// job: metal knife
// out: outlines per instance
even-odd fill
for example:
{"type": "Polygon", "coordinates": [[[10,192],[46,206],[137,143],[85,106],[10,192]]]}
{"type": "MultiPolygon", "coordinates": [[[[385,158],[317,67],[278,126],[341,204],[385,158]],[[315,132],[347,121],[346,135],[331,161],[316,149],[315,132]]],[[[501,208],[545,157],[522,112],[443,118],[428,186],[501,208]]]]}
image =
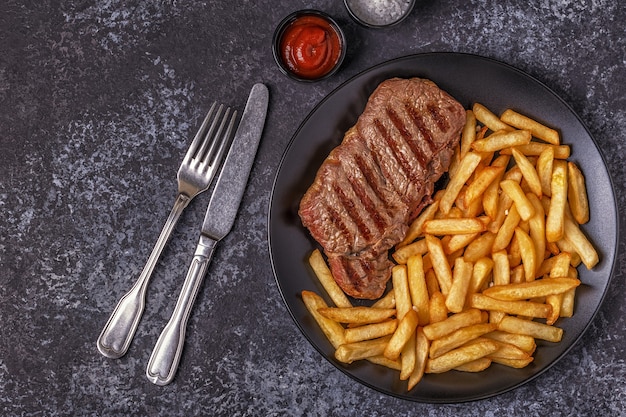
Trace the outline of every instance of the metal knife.
{"type": "Polygon", "coordinates": [[[255,157],[265,122],[269,98],[269,93],[266,86],[260,83],[253,86],[236,133],[209,202],[197,247],[172,316],[159,337],[149,360],[146,373],[148,380],[157,385],[167,385],[174,379],[184,344],[187,321],[197,294],[207,270],[217,243],[229,233],[234,223],[255,157]]]}

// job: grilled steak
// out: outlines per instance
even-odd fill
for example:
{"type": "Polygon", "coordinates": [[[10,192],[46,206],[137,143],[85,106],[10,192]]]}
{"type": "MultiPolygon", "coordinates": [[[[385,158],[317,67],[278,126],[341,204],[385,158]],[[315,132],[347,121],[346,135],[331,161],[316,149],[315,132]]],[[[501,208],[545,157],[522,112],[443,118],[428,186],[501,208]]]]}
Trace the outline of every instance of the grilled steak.
{"type": "Polygon", "coordinates": [[[299,214],[303,224],[318,243],[322,246],[335,280],[347,294],[356,298],[373,299],[381,296],[391,275],[393,264],[388,257],[388,250],[404,238],[410,222],[431,199],[435,183],[448,168],[454,148],[457,144],[465,121],[465,111],[463,106],[429,80],[393,78],[382,82],[372,94],[356,124],[345,135],[342,143],[331,152],[318,171],[315,180],[300,202],[299,214]]]}

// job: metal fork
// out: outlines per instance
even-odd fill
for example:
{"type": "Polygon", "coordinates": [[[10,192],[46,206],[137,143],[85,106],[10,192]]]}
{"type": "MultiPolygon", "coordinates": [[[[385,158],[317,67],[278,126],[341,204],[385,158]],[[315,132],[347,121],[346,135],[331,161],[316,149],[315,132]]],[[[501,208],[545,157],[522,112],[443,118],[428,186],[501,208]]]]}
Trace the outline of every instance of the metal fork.
{"type": "Polygon", "coordinates": [[[103,355],[112,358],[118,358],[124,355],[128,349],[136,330],[144,309],[147,286],[154,268],[168,239],[184,209],[195,196],[208,189],[229,145],[236,118],[236,112],[228,108],[224,111],[224,106],[214,103],[210,109],[185,156],[177,174],[178,186],[178,193],[173,207],[157,241],[140,276],[131,289],[121,298],[97,340],[97,347],[103,355]]]}

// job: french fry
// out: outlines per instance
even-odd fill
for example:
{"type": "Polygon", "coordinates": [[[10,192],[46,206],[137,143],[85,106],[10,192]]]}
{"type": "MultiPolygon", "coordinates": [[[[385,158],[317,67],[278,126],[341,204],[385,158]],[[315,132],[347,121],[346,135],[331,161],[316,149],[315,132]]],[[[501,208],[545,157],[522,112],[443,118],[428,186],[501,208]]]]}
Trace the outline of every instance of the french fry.
{"type": "Polygon", "coordinates": [[[463,197],[463,203],[465,207],[468,207],[484,193],[492,182],[498,178],[500,178],[504,172],[505,167],[501,166],[490,166],[483,168],[468,186],[463,197]]]}
{"type": "Polygon", "coordinates": [[[371,356],[364,358],[369,362],[389,368],[395,370],[399,371],[402,369],[401,360],[390,360],[385,357],[381,354],[379,355],[371,356]]]}
{"type": "Polygon", "coordinates": [[[525,273],[525,281],[533,281],[535,277],[535,272],[538,267],[539,262],[534,243],[531,237],[520,227],[516,227],[515,232],[515,236],[520,246],[521,257],[525,273]]]}
{"type": "Polygon", "coordinates": [[[446,320],[448,317],[448,313],[447,309],[445,305],[445,299],[444,295],[440,292],[436,292],[431,295],[429,306],[429,310],[430,324],[437,323],[446,320]]]}
{"type": "Polygon", "coordinates": [[[565,252],[569,253],[571,257],[570,260],[570,265],[576,268],[579,266],[582,261],[580,256],[576,249],[569,240],[564,238],[559,240],[555,243],[560,253],[565,252]]]}
{"type": "MultiPolygon", "coordinates": [[[[440,289],[439,284],[434,271],[432,268],[428,269],[424,266],[424,270],[426,271],[425,276],[428,293],[430,297],[433,297],[433,294],[438,293],[440,293],[440,289]]],[[[424,264],[425,266],[425,261],[424,264]]]]}
{"type": "Polygon", "coordinates": [[[345,342],[344,329],[338,322],[323,316],[319,313],[319,309],[328,307],[323,298],[313,292],[304,290],[301,294],[304,303],[307,309],[319,326],[322,331],[335,349],[337,348],[345,342]]]}
{"type": "Polygon", "coordinates": [[[493,281],[494,285],[504,285],[510,283],[510,270],[511,272],[510,264],[507,252],[504,250],[492,253],[492,258],[494,263],[493,270],[493,281]]]}
{"type": "MultiPolygon", "coordinates": [[[[509,211],[513,204],[513,200],[505,193],[501,192],[498,197],[498,202],[496,208],[496,212],[494,217],[490,217],[493,219],[488,225],[486,229],[492,233],[497,234],[509,213],[509,211]]],[[[498,190],[500,193],[501,190],[498,183],[498,190]]]]}
{"type": "Polygon", "coordinates": [[[489,338],[497,341],[513,345],[517,347],[525,352],[529,355],[533,354],[536,348],[536,343],[534,338],[530,336],[505,332],[503,331],[497,330],[484,335],[483,337],[489,338]]]}
{"type": "Polygon", "coordinates": [[[482,294],[474,294],[470,296],[469,305],[474,308],[482,310],[492,311],[497,311],[508,314],[525,316],[529,317],[544,318],[548,317],[551,311],[551,307],[545,304],[528,301],[507,301],[495,299],[482,294]]]}
{"type": "Polygon", "coordinates": [[[478,165],[481,161],[480,155],[469,151],[461,160],[455,173],[451,178],[441,198],[439,205],[439,210],[446,215],[451,210],[452,206],[463,186],[468,180],[475,170],[478,165]]]}
{"type": "Polygon", "coordinates": [[[463,249],[461,249],[448,255],[447,257],[449,265],[454,265],[455,261],[463,255],[463,249]]]}
{"type": "Polygon", "coordinates": [[[553,325],[557,321],[560,316],[562,305],[564,293],[559,293],[557,294],[551,294],[545,297],[545,303],[551,306],[551,313],[546,319],[546,324],[553,325]]]}
{"type": "Polygon", "coordinates": [[[399,321],[401,320],[407,312],[411,309],[412,305],[409,289],[407,267],[404,265],[398,265],[392,268],[392,281],[396,303],[396,315],[399,321]]]}
{"type": "Polygon", "coordinates": [[[534,213],[534,208],[526,196],[519,183],[513,180],[504,180],[500,182],[501,189],[512,199],[515,204],[517,210],[522,220],[526,221],[530,219],[534,213]]]}
{"type": "Polygon", "coordinates": [[[442,293],[447,296],[452,284],[452,273],[450,265],[447,258],[444,253],[442,245],[440,240],[434,236],[430,235],[426,235],[425,239],[426,239],[430,257],[431,257],[433,268],[442,293]]]}
{"type": "Polygon", "coordinates": [[[510,282],[515,284],[520,283],[526,282],[524,266],[520,264],[511,270],[510,277],[510,282]]]}
{"type": "Polygon", "coordinates": [[[345,294],[338,285],[334,279],[322,255],[319,250],[315,249],[310,255],[309,260],[310,265],[319,281],[333,302],[337,307],[351,307],[352,305],[345,294]]]}
{"type": "Polygon", "coordinates": [[[505,123],[518,129],[526,130],[530,131],[533,136],[554,145],[560,145],[560,139],[557,131],[538,122],[511,109],[507,109],[501,114],[500,119],[505,123]]]}
{"type": "MultiPolygon", "coordinates": [[[[498,218],[499,211],[500,194],[500,190],[499,183],[502,178],[502,174],[492,182],[484,193],[483,198],[482,205],[486,215],[490,218],[494,220],[498,218]]],[[[490,224],[488,227],[489,230],[493,232],[497,232],[497,229],[494,230],[490,224]]],[[[504,213],[505,209],[503,207],[502,212],[502,216],[501,220],[504,221],[504,213]]]]}
{"type": "MultiPolygon", "coordinates": [[[[454,176],[457,170],[461,160],[461,153],[460,144],[457,144],[454,148],[453,154],[449,165],[448,172],[449,177],[450,177],[454,176]]],[[[442,194],[446,190],[439,190],[442,194]]]]}
{"type": "Polygon", "coordinates": [[[446,219],[433,219],[424,223],[424,232],[431,235],[441,236],[442,235],[457,235],[478,233],[482,232],[486,229],[486,225],[478,218],[450,218],[446,219]]]}
{"type": "Polygon", "coordinates": [[[460,328],[476,324],[481,323],[483,318],[480,310],[476,309],[468,309],[466,311],[448,316],[445,320],[437,322],[432,322],[423,329],[426,336],[429,340],[437,339],[445,336],[460,328]]]}
{"type": "Polygon", "coordinates": [[[393,309],[396,307],[395,298],[395,293],[393,289],[393,287],[390,291],[377,301],[371,306],[372,308],[393,309]]]}
{"type": "Polygon", "coordinates": [[[515,232],[515,229],[519,223],[521,219],[519,213],[515,204],[513,204],[509,210],[508,214],[505,218],[494,239],[492,246],[492,251],[497,252],[505,249],[508,247],[515,232]]]}
{"type": "Polygon", "coordinates": [[[469,342],[481,336],[496,330],[497,325],[492,323],[480,323],[464,327],[463,327],[447,335],[432,341],[430,347],[429,357],[432,359],[440,356],[469,342]]]}
{"type": "MultiPolygon", "coordinates": [[[[549,148],[553,149],[553,157],[557,159],[566,159],[570,157],[571,150],[568,145],[554,145],[538,142],[531,141],[530,143],[514,146],[519,150],[526,156],[538,156],[545,150],[549,148]]],[[[505,148],[499,153],[506,155],[511,155],[511,148],[505,148]]]]}
{"type": "Polygon", "coordinates": [[[512,166],[504,173],[503,180],[510,180],[515,182],[519,184],[522,182],[523,176],[523,175],[518,165],[513,164],[515,165],[512,166]]]}
{"type": "Polygon", "coordinates": [[[508,248],[508,255],[510,266],[513,269],[521,265],[522,260],[521,255],[521,249],[518,241],[516,236],[514,235],[511,243],[508,248]]]}
{"type": "Polygon", "coordinates": [[[460,313],[464,308],[469,286],[472,276],[473,264],[465,261],[462,257],[456,259],[454,266],[452,286],[448,295],[446,298],[446,306],[448,310],[453,313],[460,313]]]}
{"type": "MultiPolygon", "coordinates": [[[[536,277],[541,277],[550,274],[554,268],[556,264],[562,262],[566,261],[568,266],[571,259],[571,254],[568,252],[561,252],[558,254],[545,259],[542,263],[538,269],[536,273],[536,277]]],[[[563,276],[568,274],[565,270],[559,270],[558,276],[563,276]]],[[[557,276],[556,274],[552,276],[557,276]]]]}
{"type": "Polygon", "coordinates": [[[549,209],[547,213],[546,224],[546,238],[548,242],[555,242],[562,238],[564,234],[564,227],[565,209],[567,202],[567,192],[568,184],[566,163],[563,161],[558,161],[554,160],[551,184],[551,196],[549,209]]]}
{"type": "Polygon", "coordinates": [[[439,208],[439,200],[435,200],[432,204],[426,207],[420,214],[411,224],[404,239],[398,246],[399,248],[407,245],[412,242],[417,238],[423,235],[423,227],[424,223],[428,220],[433,219],[439,208]]]}
{"type": "Polygon", "coordinates": [[[542,198],[542,188],[540,179],[535,167],[523,153],[516,148],[512,148],[512,154],[516,162],[517,166],[519,166],[520,170],[530,189],[538,198],[542,198]]]}
{"type": "Polygon", "coordinates": [[[412,374],[410,375],[407,386],[408,390],[412,390],[423,377],[428,357],[430,342],[425,335],[422,327],[418,327],[416,331],[416,338],[415,349],[416,347],[415,363],[412,374]]]}
{"type": "Polygon", "coordinates": [[[471,145],[476,139],[476,118],[472,110],[466,110],[466,122],[462,131],[460,143],[460,158],[464,157],[471,149],[471,145]]]}
{"type": "Polygon", "coordinates": [[[377,339],[369,340],[358,342],[341,344],[335,351],[335,358],[342,363],[350,363],[359,360],[382,355],[389,343],[392,336],[387,336],[377,339]]]}
{"type": "Polygon", "coordinates": [[[529,320],[521,319],[516,317],[508,316],[501,320],[498,326],[498,329],[506,332],[529,335],[536,339],[540,339],[552,342],[558,342],[562,339],[563,333],[563,329],[553,326],[529,320]]]}
{"type": "Polygon", "coordinates": [[[400,360],[401,360],[400,380],[406,380],[410,377],[413,372],[416,362],[416,337],[414,332],[405,344],[401,352],[400,360]]]}
{"type": "Polygon", "coordinates": [[[500,151],[507,148],[520,146],[522,145],[526,145],[530,142],[531,138],[530,132],[523,130],[517,130],[513,131],[499,131],[492,134],[484,139],[477,140],[471,145],[475,152],[493,152],[500,151]]]}
{"type": "Polygon", "coordinates": [[[540,180],[542,190],[542,194],[547,196],[551,196],[551,185],[552,173],[554,157],[554,147],[548,147],[540,153],[536,163],[536,170],[540,180]]]}
{"type": "Polygon", "coordinates": [[[396,309],[371,308],[362,306],[357,306],[353,307],[323,307],[316,309],[322,316],[340,323],[355,324],[370,324],[384,321],[396,315],[396,309]]]}
{"type": "Polygon", "coordinates": [[[492,361],[487,357],[483,357],[454,368],[454,370],[464,372],[471,372],[475,373],[483,371],[491,365],[492,361]]]}
{"type": "Polygon", "coordinates": [[[478,237],[472,242],[468,245],[464,252],[463,256],[467,262],[475,262],[479,259],[484,257],[490,254],[492,250],[496,235],[490,232],[485,232],[478,237]]]}
{"type": "Polygon", "coordinates": [[[563,293],[568,290],[576,287],[580,285],[580,280],[566,277],[555,277],[516,284],[500,285],[492,286],[481,293],[489,297],[501,300],[522,300],[563,293]]]}
{"type": "Polygon", "coordinates": [[[581,171],[574,162],[568,161],[568,198],[570,209],[575,220],[580,224],[586,224],[589,220],[589,205],[584,177],[581,171]]]}
{"type": "Polygon", "coordinates": [[[472,272],[472,278],[468,290],[468,295],[473,293],[480,292],[482,288],[486,285],[488,281],[492,276],[491,274],[493,269],[494,261],[489,257],[482,257],[475,262],[472,272]]]}
{"type": "Polygon", "coordinates": [[[458,367],[483,357],[485,357],[494,352],[498,349],[498,345],[493,340],[484,340],[478,343],[474,343],[460,347],[438,357],[428,360],[425,373],[441,373],[458,367]]]}
{"type": "Polygon", "coordinates": [[[426,276],[423,267],[423,261],[422,256],[419,254],[409,258],[407,265],[408,281],[409,290],[413,307],[417,312],[419,325],[423,326],[429,323],[430,318],[429,307],[429,295],[426,283],[426,276]]]}
{"type": "Polygon", "coordinates": [[[529,233],[534,243],[538,266],[537,271],[543,261],[546,248],[545,233],[546,233],[545,224],[545,212],[540,200],[534,194],[530,193],[526,195],[528,199],[534,207],[535,213],[528,221],[529,233]]]}
{"type": "MultiPolygon", "coordinates": [[[[560,317],[572,317],[574,313],[576,288],[574,288],[564,293],[562,297],[561,304],[560,317]]],[[[578,278],[577,270],[570,266],[568,276],[572,278],[578,278]]]]}
{"type": "Polygon", "coordinates": [[[442,246],[444,250],[444,253],[448,255],[466,247],[469,244],[475,240],[481,233],[474,233],[472,234],[449,235],[449,240],[448,238],[445,242],[442,238],[442,246]]]}
{"type": "Polygon", "coordinates": [[[591,243],[575,222],[566,216],[564,220],[564,232],[565,238],[573,247],[587,269],[592,269],[599,261],[599,256],[593,245],[591,243]]]}
{"type": "Polygon", "coordinates": [[[526,359],[510,359],[504,358],[490,357],[492,362],[507,366],[513,368],[523,368],[527,366],[534,361],[534,357],[530,356],[526,359]]]}
{"type": "Polygon", "coordinates": [[[563,294],[561,301],[561,308],[559,313],[560,317],[572,317],[574,313],[575,297],[575,293],[576,293],[575,289],[571,289],[563,294]]]}
{"type": "MultiPolygon", "coordinates": [[[[555,294],[548,294],[546,297],[546,303],[552,306],[552,313],[546,320],[546,324],[554,324],[560,316],[565,292],[570,290],[569,289],[561,293],[555,294]]],[[[568,253],[563,253],[562,256],[554,257],[558,259],[552,266],[549,276],[551,280],[560,277],[568,276],[571,257],[568,253]]],[[[577,285],[571,288],[575,289],[577,285]]],[[[577,279],[578,283],[580,283],[577,279]]]]}
{"type": "MultiPolygon", "coordinates": [[[[495,339],[491,338],[483,337],[479,337],[467,343],[476,343],[480,342],[484,340],[492,340],[498,345],[498,349],[487,357],[490,359],[509,359],[520,360],[527,359],[531,356],[529,353],[512,344],[495,339]]],[[[492,325],[495,327],[497,325],[492,325]]]]}
{"type": "MultiPolygon", "coordinates": [[[[478,217],[484,211],[483,204],[483,200],[482,195],[476,198],[467,205],[464,203],[465,199],[465,195],[460,195],[457,199],[457,205],[461,210],[462,217],[467,218],[471,218],[478,217]]],[[[486,215],[482,217],[487,217],[486,215]]],[[[464,189],[467,191],[467,188],[464,189]]]]}
{"type": "Polygon", "coordinates": [[[500,130],[509,131],[514,129],[499,118],[485,106],[479,103],[474,103],[472,110],[476,119],[491,130],[491,131],[495,132],[500,130]]]}
{"type": "Polygon", "coordinates": [[[382,354],[387,358],[393,360],[398,358],[408,340],[413,336],[418,324],[418,317],[416,311],[412,309],[410,309],[399,322],[398,326],[389,341],[382,354]]]}
{"type": "Polygon", "coordinates": [[[374,339],[393,334],[397,327],[397,320],[393,319],[394,320],[387,320],[382,322],[364,325],[345,329],[344,334],[345,343],[350,343],[374,339]]]}
{"type": "Polygon", "coordinates": [[[393,252],[392,255],[393,258],[397,264],[406,264],[410,257],[418,254],[423,255],[428,252],[428,248],[424,239],[421,239],[416,241],[405,246],[403,246],[393,252]]]}

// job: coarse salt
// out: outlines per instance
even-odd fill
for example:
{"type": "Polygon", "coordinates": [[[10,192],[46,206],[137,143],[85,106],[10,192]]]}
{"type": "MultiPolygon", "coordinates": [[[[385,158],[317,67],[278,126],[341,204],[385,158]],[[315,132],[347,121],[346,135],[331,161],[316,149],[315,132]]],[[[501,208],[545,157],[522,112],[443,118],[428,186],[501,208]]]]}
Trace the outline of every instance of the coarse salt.
{"type": "Polygon", "coordinates": [[[408,0],[347,0],[346,2],[349,8],[355,16],[367,24],[379,26],[391,24],[395,22],[404,16],[408,12],[412,2],[408,0]]]}

